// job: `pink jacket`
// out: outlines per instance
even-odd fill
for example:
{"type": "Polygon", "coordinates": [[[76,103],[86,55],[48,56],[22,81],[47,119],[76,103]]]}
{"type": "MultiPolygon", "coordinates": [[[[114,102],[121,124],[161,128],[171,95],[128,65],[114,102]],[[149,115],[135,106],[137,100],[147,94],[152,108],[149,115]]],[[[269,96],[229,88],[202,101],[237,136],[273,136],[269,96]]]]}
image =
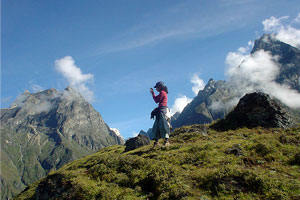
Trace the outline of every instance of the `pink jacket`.
{"type": "Polygon", "coordinates": [[[155,96],[155,95],[156,94],[152,93],[153,98],[155,102],[155,103],[159,103],[158,107],[167,106],[168,96],[167,98],[167,93],[164,91],[162,91],[158,94],[160,95],[155,96]]]}

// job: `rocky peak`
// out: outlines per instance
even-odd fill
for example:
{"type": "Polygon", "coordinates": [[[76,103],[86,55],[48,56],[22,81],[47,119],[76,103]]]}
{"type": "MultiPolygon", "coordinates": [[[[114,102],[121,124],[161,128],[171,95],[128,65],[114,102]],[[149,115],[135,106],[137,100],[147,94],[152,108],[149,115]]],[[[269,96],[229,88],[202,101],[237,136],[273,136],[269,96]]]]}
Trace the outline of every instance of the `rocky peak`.
{"type": "Polygon", "coordinates": [[[251,54],[255,53],[257,51],[262,50],[270,52],[273,55],[280,55],[281,62],[286,62],[291,60],[293,56],[288,56],[291,54],[299,54],[300,52],[300,50],[290,45],[280,41],[276,39],[276,36],[272,34],[264,34],[262,37],[257,40],[255,40],[253,50],[252,48],[251,54]]]}
{"type": "Polygon", "coordinates": [[[300,51],[299,49],[278,40],[277,40],[275,35],[265,34],[260,39],[256,40],[251,54],[253,54],[259,50],[263,50],[269,52],[273,56],[277,56],[280,68],[280,72],[276,78],[276,82],[280,84],[284,84],[291,88],[296,90],[300,93],[300,81],[299,83],[300,77],[300,51]]]}
{"type": "Polygon", "coordinates": [[[203,91],[208,92],[212,90],[216,87],[216,81],[211,78],[210,78],[208,82],[205,86],[203,90],[203,91]]]}
{"type": "Polygon", "coordinates": [[[68,84],[67,88],[64,89],[67,91],[69,91],[72,92],[70,91],[77,92],[74,88],[69,85],[68,84]]]}
{"type": "Polygon", "coordinates": [[[86,101],[82,97],[78,91],[69,86],[62,93],[54,89],[50,89],[35,93],[30,93],[26,91],[12,104],[11,109],[3,109],[1,116],[1,122],[12,129],[19,127],[15,130],[20,131],[27,130],[29,125],[42,127],[49,130],[55,128],[55,132],[59,135],[62,135],[69,140],[74,140],[78,143],[87,147],[92,150],[96,150],[110,144],[117,144],[122,143],[120,139],[116,139],[121,135],[117,135],[115,132],[111,132],[99,113],[86,101]],[[105,139],[100,139],[103,137],[114,137],[109,140],[105,139]]]}
{"type": "Polygon", "coordinates": [[[221,80],[217,81],[210,79],[204,88],[204,89],[199,91],[198,95],[194,98],[192,102],[187,105],[182,112],[175,117],[173,117],[171,122],[173,127],[176,128],[185,125],[197,124],[210,123],[214,120],[221,118],[223,118],[226,113],[231,109],[227,106],[223,105],[222,99],[230,100],[233,95],[233,90],[232,86],[225,81],[221,80]],[[217,103],[220,104],[216,110],[214,105],[217,103]]]}
{"type": "Polygon", "coordinates": [[[213,86],[216,82],[213,78],[210,78],[206,86],[205,87],[209,86],[213,86]]]}
{"type": "Polygon", "coordinates": [[[31,93],[27,90],[25,90],[22,94],[18,96],[16,100],[10,105],[10,108],[14,108],[22,105],[27,98],[30,94],[31,93]]]}
{"type": "Polygon", "coordinates": [[[59,168],[63,165],[72,160],[77,159],[107,146],[125,143],[121,136],[110,130],[109,126],[105,123],[101,116],[75,89],[68,87],[62,92],[52,89],[42,91],[35,93],[30,93],[26,91],[7,109],[1,109],[0,121],[1,127],[1,141],[7,141],[5,145],[1,145],[1,153],[6,160],[3,163],[3,174],[9,174],[9,176],[1,177],[0,183],[4,196],[10,195],[16,191],[20,191],[27,185],[45,176],[50,170],[59,168]],[[9,169],[15,169],[13,174],[9,169]]]}
{"type": "Polygon", "coordinates": [[[226,81],[221,80],[215,81],[215,80],[211,78],[206,85],[203,90],[200,90],[196,98],[199,96],[202,96],[206,94],[206,95],[210,95],[214,93],[215,93],[216,90],[219,90],[228,89],[229,85],[226,81]]]}
{"type": "Polygon", "coordinates": [[[82,96],[77,90],[70,86],[67,87],[67,89],[66,87],[64,91],[68,92],[73,95],[76,96],[81,96],[82,98],[82,96]]]}

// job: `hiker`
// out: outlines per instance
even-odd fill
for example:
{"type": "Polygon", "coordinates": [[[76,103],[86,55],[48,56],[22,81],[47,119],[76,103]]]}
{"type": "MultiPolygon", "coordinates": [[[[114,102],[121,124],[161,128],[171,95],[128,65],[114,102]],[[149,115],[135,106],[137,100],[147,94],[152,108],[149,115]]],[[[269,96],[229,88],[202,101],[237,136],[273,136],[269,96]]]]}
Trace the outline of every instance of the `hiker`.
{"type": "Polygon", "coordinates": [[[164,138],[164,146],[168,146],[170,145],[168,139],[169,139],[170,131],[170,114],[169,109],[167,106],[167,102],[168,98],[167,93],[168,95],[168,89],[161,80],[157,82],[155,86],[153,87],[160,93],[156,96],[152,88],[150,88],[150,92],[156,104],[157,103],[158,103],[158,107],[154,109],[151,113],[151,119],[155,117],[155,121],[153,125],[152,131],[152,135],[155,140],[153,147],[154,148],[158,146],[158,141],[160,138],[164,138]]]}

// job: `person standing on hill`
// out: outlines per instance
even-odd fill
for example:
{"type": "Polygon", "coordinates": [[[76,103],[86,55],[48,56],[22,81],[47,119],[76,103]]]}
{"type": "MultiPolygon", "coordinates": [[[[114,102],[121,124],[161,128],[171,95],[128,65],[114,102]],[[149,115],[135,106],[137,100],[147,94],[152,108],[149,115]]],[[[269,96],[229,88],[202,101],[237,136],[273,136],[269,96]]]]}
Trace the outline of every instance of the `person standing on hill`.
{"type": "Polygon", "coordinates": [[[155,121],[153,125],[152,132],[152,136],[153,136],[155,140],[153,148],[157,147],[158,145],[158,141],[160,138],[164,138],[164,146],[169,146],[170,144],[168,140],[169,139],[170,131],[170,114],[169,109],[167,105],[168,97],[168,89],[161,80],[157,82],[155,86],[153,87],[160,93],[156,96],[152,88],[150,88],[150,92],[156,104],[157,103],[158,103],[158,107],[154,109],[151,113],[151,119],[155,117],[155,121]]]}

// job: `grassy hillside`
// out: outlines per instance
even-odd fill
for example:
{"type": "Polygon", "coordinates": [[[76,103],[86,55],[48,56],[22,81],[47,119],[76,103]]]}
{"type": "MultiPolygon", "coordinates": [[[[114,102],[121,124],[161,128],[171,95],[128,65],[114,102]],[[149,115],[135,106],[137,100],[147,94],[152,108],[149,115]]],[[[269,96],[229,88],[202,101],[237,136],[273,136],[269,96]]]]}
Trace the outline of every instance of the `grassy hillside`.
{"type": "Polygon", "coordinates": [[[64,166],[60,169],[52,172],[45,178],[27,188],[15,199],[35,199],[38,195],[40,199],[163,199],[198,199],[202,200],[217,199],[300,199],[300,128],[286,130],[257,128],[253,129],[240,129],[233,131],[219,132],[209,129],[207,137],[200,133],[203,127],[199,125],[178,128],[170,139],[171,146],[167,148],[159,148],[152,150],[150,145],[128,152],[124,152],[125,146],[113,146],[105,148],[94,154],[72,162],[64,166]]]}

